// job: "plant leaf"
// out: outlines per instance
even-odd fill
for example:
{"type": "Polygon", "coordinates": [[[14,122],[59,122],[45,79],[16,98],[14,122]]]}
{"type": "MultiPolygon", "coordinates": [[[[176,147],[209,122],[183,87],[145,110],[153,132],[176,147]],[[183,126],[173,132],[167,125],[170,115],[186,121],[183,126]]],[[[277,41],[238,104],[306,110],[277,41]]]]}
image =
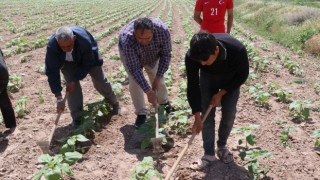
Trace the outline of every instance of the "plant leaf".
{"type": "Polygon", "coordinates": [[[75,151],[73,152],[67,152],[63,155],[65,155],[65,161],[70,165],[74,164],[76,161],[82,158],[82,154],[78,153],[80,152],[75,151]]]}
{"type": "Polygon", "coordinates": [[[38,158],[38,162],[43,163],[47,163],[51,161],[53,159],[52,156],[51,156],[48,154],[43,154],[38,158]]]}

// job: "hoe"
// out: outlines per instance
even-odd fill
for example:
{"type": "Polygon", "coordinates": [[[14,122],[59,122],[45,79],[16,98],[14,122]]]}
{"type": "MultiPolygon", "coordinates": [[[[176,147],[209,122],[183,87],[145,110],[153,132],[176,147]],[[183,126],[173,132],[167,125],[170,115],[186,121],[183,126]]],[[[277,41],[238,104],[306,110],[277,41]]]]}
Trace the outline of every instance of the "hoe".
{"type": "Polygon", "coordinates": [[[161,137],[159,137],[159,121],[158,110],[158,106],[157,104],[154,106],[155,110],[155,117],[156,125],[155,138],[151,138],[151,141],[153,145],[153,153],[160,153],[164,152],[164,149],[162,147],[162,142],[163,138],[161,137]]]}
{"type": "MultiPolygon", "coordinates": [[[[54,133],[58,123],[61,115],[62,114],[62,110],[60,113],[59,111],[55,121],[54,126],[53,126],[49,136],[49,139],[44,141],[38,141],[37,143],[38,145],[41,149],[43,153],[53,154],[52,153],[50,149],[50,147],[54,133]]],[[[68,95],[68,92],[67,92],[64,97],[63,102],[67,102],[66,101],[68,95]]]]}

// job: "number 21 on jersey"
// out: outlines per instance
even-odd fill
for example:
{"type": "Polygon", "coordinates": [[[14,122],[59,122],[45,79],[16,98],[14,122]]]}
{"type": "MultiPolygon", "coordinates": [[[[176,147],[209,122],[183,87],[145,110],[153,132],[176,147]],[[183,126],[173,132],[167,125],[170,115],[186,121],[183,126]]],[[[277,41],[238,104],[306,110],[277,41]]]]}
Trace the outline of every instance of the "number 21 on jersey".
{"type": "Polygon", "coordinates": [[[211,16],[217,16],[218,14],[218,8],[211,8],[211,16]]]}

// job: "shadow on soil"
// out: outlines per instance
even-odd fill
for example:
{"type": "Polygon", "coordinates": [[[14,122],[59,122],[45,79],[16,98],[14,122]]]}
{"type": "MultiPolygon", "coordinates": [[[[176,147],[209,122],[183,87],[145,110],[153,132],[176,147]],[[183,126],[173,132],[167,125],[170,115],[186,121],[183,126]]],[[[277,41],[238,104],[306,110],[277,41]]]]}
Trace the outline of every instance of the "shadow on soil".
{"type": "MultiPolygon", "coordinates": [[[[80,133],[83,135],[90,140],[86,142],[77,142],[76,145],[77,148],[82,148],[83,150],[82,154],[85,154],[91,147],[94,143],[93,144],[93,140],[95,137],[95,132],[101,132],[110,122],[114,115],[113,114],[109,114],[109,115],[105,117],[101,117],[98,121],[97,119],[97,125],[95,125],[84,133],[80,133]]],[[[75,134],[74,129],[71,124],[68,125],[63,127],[59,127],[55,130],[52,143],[50,147],[50,149],[54,154],[58,154],[60,150],[64,143],[60,143],[59,140],[64,139],[62,138],[70,137],[75,134]]]]}
{"type": "MultiPolygon", "coordinates": [[[[151,156],[156,162],[157,160],[157,164],[161,164],[160,160],[163,155],[163,153],[154,153],[153,151],[152,142],[145,150],[141,150],[141,144],[144,139],[143,135],[139,134],[136,128],[132,125],[126,125],[122,127],[121,126],[120,130],[124,137],[125,142],[124,147],[124,149],[127,153],[136,155],[138,160],[142,161],[144,157],[151,156]]],[[[172,138],[167,138],[168,143],[166,145],[162,145],[162,149],[163,148],[165,152],[164,153],[168,152],[173,146],[174,142],[172,138]]],[[[163,165],[158,165],[161,166],[163,165]]]]}

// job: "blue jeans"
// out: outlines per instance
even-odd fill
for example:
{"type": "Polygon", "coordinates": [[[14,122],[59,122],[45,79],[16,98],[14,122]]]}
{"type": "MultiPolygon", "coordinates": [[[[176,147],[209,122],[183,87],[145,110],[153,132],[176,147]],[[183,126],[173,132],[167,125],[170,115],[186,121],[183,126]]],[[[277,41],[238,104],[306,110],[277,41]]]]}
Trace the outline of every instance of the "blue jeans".
{"type": "MultiPolygon", "coordinates": [[[[237,109],[236,108],[237,102],[239,98],[240,88],[239,88],[231,92],[227,92],[222,98],[221,101],[221,108],[222,116],[219,127],[218,134],[218,139],[217,143],[218,147],[222,147],[226,145],[229,136],[233,126],[237,109]]],[[[215,76],[209,73],[206,73],[202,71],[200,73],[200,84],[202,104],[202,114],[204,114],[209,106],[212,96],[218,92],[224,85],[230,81],[230,79],[226,79],[219,76],[215,76]]],[[[205,151],[205,155],[215,155],[215,146],[214,148],[215,140],[215,114],[216,108],[213,108],[209,114],[203,125],[202,134],[203,142],[203,146],[205,151]]]]}

